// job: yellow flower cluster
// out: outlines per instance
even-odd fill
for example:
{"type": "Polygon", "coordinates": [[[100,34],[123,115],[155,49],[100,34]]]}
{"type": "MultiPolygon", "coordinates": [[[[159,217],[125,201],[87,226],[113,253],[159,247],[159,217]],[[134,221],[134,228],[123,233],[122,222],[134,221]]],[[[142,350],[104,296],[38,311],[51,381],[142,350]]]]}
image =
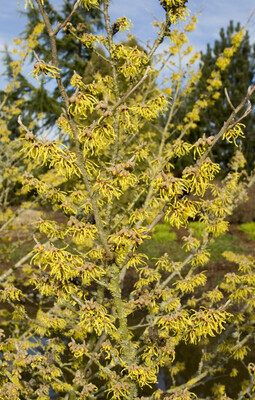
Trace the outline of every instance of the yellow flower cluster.
{"type": "Polygon", "coordinates": [[[236,150],[236,151],[233,157],[230,162],[229,167],[235,171],[239,170],[244,168],[246,163],[246,160],[243,154],[240,150],[236,150]]]}
{"type": "Polygon", "coordinates": [[[190,263],[194,266],[202,266],[208,263],[210,259],[210,255],[209,251],[205,249],[202,249],[198,251],[197,252],[190,263]]]}
{"type": "Polygon", "coordinates": [[[211,234],[215,237],[216,237],[224,233],[228,230],[229,222],[222,219],[217,219],[210,221],[205,231],[211,234]]]}
{"type": "Polygon", "coordinates": [[[88,354],[88,349],[84,341],[80,344],[81,343],[76,343],[74,339],[72,338],[71,337],[71,342],[68,343],[68,345],[75,358],[77,358],[81,357],[85,354],[88,354]]]}
{"type": "Polygon", "coordinates": [[[0,290],[0,297],[1,301],[5,302],[6,301],[20,301],[20,299],[22,295],[22,291],[12,285],[10,286],[8,286],[3,289],[0,290]]]}
{"type": "Polygon", "coordinates": [[[187,277],[182,280],[177,281],[175,284],[175,286],[177,290],[181,290],[184,293],[189,293],[193,292],[196,287],[200,286],[204,286],[207,280],[206,276],[202,273],[199,274],[190,276],[191,277],[187,277]]]}
{"type": "Polygon", "coordinates": [[[215,138],[213,137],[215,136],[209,136],[207,139],[204,134],[203,136],[196,141],[193,145],[192,147],[194,148],[194,158],[195,160],[197,154],[199,158],[200,157],[201,157],[208,147],[212,146],[213,143],[215,138]]]}
{"type": "Polygon", "coordinates": [[[104,149],[104,152],[109,145],[113,143],[116,136],[113,126],[109,123],[105,121],[102,121],[92,128],[91,127],[87,127],[82,130],[79,135],[79,140],[83,145],[84,153],[85,157],[88,150],[93,154],[100,154],[104,149]]]}
{"type": "Polygon", "coordinates": [[[161,3],[165,10],[169,15],[170,19],[170,22],[175,24],[179,22],[181,20],[186,20],[186,19],[190,12],[185,5],[186,0],[161,0],[161,3]]]}
{"type": "Polygon", "coordinates": [[[150,268],[147,266],[140,268],[139,273],[139,279],[135,284],[135,288],[138,289],[151,284],[151,283],[159,281],[161,275],[160,274],[160,273],[151,268],[150,268]]]}
{"type": "Polygon", "coordinates": [[[23,147],[22,151],[26,154],[26,157],[33,158],[36,163],[40,164],[44,164],[49,163],[49,167],[57,165],[57,174],[62,175],[68,179],[74,175],[80,176],[81,172],[76,162],[76,157],[75,153],[71,152],[67,147],[62,145],[63,149],[60,146],[60,142],[56,141],[52,141],[48,140],[44,137],[42,139],[38,139],[31,133],[27,133],[23,141],[23,147]]]}
{"type": "Polygon", "coordinates": [[[194,219],[198,212],[199,208],[199,203],[194,201],[190,201],[189,199],[185,198],[184,199],[180,201],[176,201],[174,204],[170,204],[166,212],[166,214],[165,219],[170,222],[170,225],[175,226],[179,229],[182,226],[186,226],[188,222],[189,217],[190,218],[194,219]]]}
{"type": "Polygon", "coordinates": [[[253,309],[255,305],[254,296],[255,284],[254,286],[255,278],[255,262],[254,257],[250,256],[241,255],[237,255],[231,252],[224,252],[223,254],[228,260],[239,264],[239,273],[229,273],[225,275],[225,282],[222,282],[221,287],[223,289],[230,293],[230,298],[232,302],[236,303],[245,302],[251,307],[249,312],[253,313],[253,309]]]}
{"type": "Polygon", "coordinates": [[[176,198],[181,195],[182,195],[184,191],[188,189],[188,186],[185,180],[180,178],[175,177],[170,173],[171,174],[166,174],[162,171],[157,177],[152,183],[152,184],[155,188],[159,190],[160,198],[163,200],[168,201],[172,197],[176,198]]]}
{"type": "Polygon", "coordinates": [[[169,253],[166,253],[158,259],[155,265],[157,269],[164,271],[172,272],[174,269],[178,270],[180,265],[181,264],[172,262],[168,254],[169,253]]]}
{"type": "Polygon", "coordinates": [[[112,372],[111,377],[112,378],[108,380],[108,382],[107,386],[109,387],[106,391],[107,395],[110,394],[112,400],[126,400],[130,399],[130,390],[131,384],[125,380],[120,380],[114,379],[114,372],[112,372]]]}
{"type": "Polygon", "coordinates": [[[239,47],[245,35],[245,29],[241,29],[241,30],[233,34],[231,39],[231,43],[234,47],[236,49],[239,47]]]}
{"type": "MultiPolygon", "coordinates": [[[[51,201],[53,204],[56,203],[64,204],[66,201],[66,193],[58,189],[57,189],[52,185],[47,184],[27,173],[25,174],[24,174],[22,182],[26,191],[29,191],[35,189],[38,193],[38,194],[51,201]]],[[[74,209],[74,213],[76,213],[76,209],[74,209]]]]}
{"type": "Polygon", "coordinates": [[[224,131],[223,139],[226,139],[229,143],[233,143],[234,141],[235,146],[238,146],[236,142],[237,139],[240,138],[244,138],[245,136],[243,132],[242,127],[244,127],[246,126],[242,123],[238,123],[232,128],[231,128],[225,132],[224,131]]]}
{"type": "Polygon", "coordinates": [[[58,249],[52,245],[48,244],[44,246],[38,245],[34,248],[35,255],[33,256],[31,261],[36,265],[40,265],[43,270],[47,270],[50,276],[52,276],[53,280],[58,280],[63,282],[75,277],[78,275],[78,271],[77,267],[82,266],[84,262],[82,257],[72,254],[63,249],[58,249]]]}
{"type": "Polygon", "coordinates": [[[85,47],[90,48],[95,47],[93,46],[97,43],[100,43],[102,40],[103,39],[98,36],[96,36],[91,33],[83,33],[82,36],[76,36],[76,37],[85,47]]]}
{"type": "Polygon", "coordinates": [[[210,84],[207,86],[207,90],[210,92],[214,91],[216,89],[220,89],[222,85],[221,77],[219,71],[212,71],[210,78],[207,79],[207,83],[210,84]]]}
{"type": "Polygon", "coordinates": [[[89,9],[96,6],[96,7],[99,6],[99,1],[101,0],[81,0],[81,5],[86,8],[89,9]]]}
{"type": "Polygon", "coordinates": [[[216,66],[222,71],[224,71],[230,63],[231,59],[230,57],[227,57],[223,55],[219,57],[218,58],[216,62],[216,66]]]}
{"type": "MultiPolygon", "coordinates": [[[[199,116],[201,108],[205,107],[209,104],[214,104],[215,100],[219,98],[220,94],[217,90],[221,88],[222,84],[220,72],[226,69],[230,62],[233,55],[236,51],[243,39],[245,32],[243,29],[232,36],[231,42],[232,46],[227,48],[222,52],[224,53],[217,58],[216,65],[219,69],[217,72],[216,70],[212,71],[211,76],[207,80],[207,89],[208,93],[206,95],[202,94],[200,99],[198,99],[194,105],[193,109],[188,113],[184,119],[184,121],[186,124],[185,129],[187,133],[192,129],[196,127],[196,122],[200,120],[200,116],[199,116]]],[[[184,125],[180,124],[178,128],[180,130],[184,130],[184,125]]]]}
{"type": "Polygon", "coordinates": [[[86,89],[86,85],[84,84],[81,76],[75,72],[72,76],[71,80],[70,81],[70,82],[73,87],[77,87],[81,91],[86,89]]]}
{"type": "Polygon", "coordinates": [[[170,44],[169,50],[170,50],[172,54],[177,54],[180,50],[182,46],[188,42],[188,39],[186,35],[182,32],[177,29],[175,29],[170,33],[169,37],[170,41],[171,46],[170,44]]]}
{"type": "Polygon", "coordinates": [[[53,316],[48,313],[46,313],[41,310],[39,310],[37,314],[37,321],[41,326],[39,329],[42,327],[45,327],[47,333],[48,331],[49,333],[50,329],[54,329],[55,331],[59,331],[63,330],[66,326],[67,325],[67,321],[66,321],[62,318],[56,317],[58,316],[53,316]]]}
{"type": "Polygon", "coordinates": [[[158,369],[153,368],[150,366],[146,367],[135,364],[134,364],[127,367],[127,377],[138,382],[139,386],[142,387],[146,385],[149,386],[152,384],[157,382],[157,375],[158,369]]]}
{"type": "Polygon", "coordinates": [[[190,18],[190,22],[186,25],[184,29],[185,29],[186,32],[190,32],[194,30],[196,27],[198,20],[198,19],[196,15],[194,15],[190,18]]]}
{"type": "Polygon", "coordinates": [[[144,209],[136,209],[130,214],[129,221],[130,224],[135,224],[136,222],[145,220],[148,216],[148,212],[143,210],[144,209]]]}
{"type": "Polygon", "coordinates": [[[170,147],[169,145],[169,151],[173,151],[175,157],[180,157],[185,155],[189,153],[192,148],[192,146],[191,144],[180,139],[176,139],[170,147]]]}
{"type": "Polygon", "coordinates": [[[147,120],[149,120],[153,119],[157,117],[159,113],[163,113],[167,108],[168,101],[166,97],[162,95],[150,100],[145,104],[142,104],[138,106],[130,107],[130,111],[131,111],[143,118],[147,120]]]}
{"type": "Polygon", "coordinates": [[[64,235],[71,236],[74,243],[79,244],[86,244],[91,243],[91,240],[94,240],[97,232],[97,229],[95,225],[90,224],[80,221],[73,217],[71,217],[67,225],[68,225],[64,235]]]}
{"type": "Polygon", "coordinates": [[[118,232],[110,236],[110,242],[115,244],[117,247],[117,249],[121,249],[123,247],[129,247],[133,245],[140,245],[143,241],[144,239],[148,237],[145,233],[144,235],[145,228],[140,227],[142,228],[135,228],[131,229],[123,228],[118,232]]]}
{"type": "Polygon", "coordinates": [[[109,179],[103,179],[99,177],[98,177],[94,185],[94,191],[99,193],[103,198],[106,198],[108,203],[112,203],[113,199],[116,198],[118,199],[121,196],[122,192],[117,188],[113,185],[109,179]]]}
{"type": "Polygon", "coordinates": [[[181,335],[182,333],[187,331],[187,327],[190,325],[190,321],[189,312],[186,310],[176,310],[176,311],[166,315],[159,317],[157,321],[157,325],[164,336],[169,335],[171,332],[171,335],[181,335]]]}
{"type": "Polygon", "coordinates": [[[141,73],[141,69],[144,64],[144,66],[148,63],[148,59],[145,53],[136,47],[125,46],[122,44],[116,44],[112,49],[112,55],[117,57],[120,60],[124,60],[124,62],[119,68],[119,70],[124,76],[127,80],[134,78],[137,74],[141,73]]]}
{"type": "Polygon", "coordinates": [[[65,237],[65,233],[64,229],[60,229],[62,228],[54,221],[48,220],[40,220],[37,225],[37,226],[41,233],[45,233],[46,234],[48,238],[52,239],[53,238],[57,238],[62,239],[65,237]]]}
{"type": "Polygon", "coordinates": [[[83,328],[84,335],[93,331],[100,337],[104,330],[107,334],[113,334],[117,329],[113,323],[115,319],[112,315],[108,315],[106,308],[92,300],[90,300],[85,302],[80,311],[80,321],[79,325],[83,328]]]}
{"type": "Polygon", "coordinates": [[[115,179],[115,183],[120,185],[121,190],[124,191],[128,189],[128,188],[136,185],[138,181],[138,179],[135,174],[134,174],[130,171],[133,171],[134,167],[134,162],[129,162],[131,163],[121,163],[111,167],[107,170],[115,179]]]}
{"type": "Polygon", "coordinates": [[[148,260],[148,258],[146,254],[134,253],[133,253],[130,258],[128,262],[127,263],[127,268],[132,268],[132,267],[138,270],[138,266],[142,266],[147,265],[147,262],[144,260],[148,260]]]}
{"type": "Polygon", "coordinates": [[[220,334],[224,328],[223,324],[227,322],[230,318],[231,314],[224,311],[203,308],[197,311],[194,311],[190,318],[190,326],[189,331],[186,336],[186,340],[192,343],[196,344],[203,336],[205,337],[208,335],[213,337],[217,334],[220,334]]]}
{"type": "Polygon", "coordinates": [[[82,283],[85,285],[90,285],[93,280],[100,280],[105,274],[106,273],[102,266],[95,265],[94,263],[88,262],[84,262],[84,264],[80,267],[78,268],[79,272],[79,276],[80,275],[82,279],[82,283]]]}
{"type": "Polygon", "coordinates": [[[73,116],[78,120],[83,120],[87,119],[88,110],[91,114],[93,112],[95,104],[99,102],[98,101],[94,96],[80,92],[76,92],[69,100],[71,104],[68,109],[69,113],[73,116]]]}
{"type": "Polygon", "coordinates": [[[203,295],[205,296],[205,297],[209,299],[212,303],[213,304],[220,301],[223,297],[223,293],[217,288],[216,289],[209,291],[203,295]]]}
{"type": "Polygon", "coordinates": [[[45,63],[43,60],[39,60],[41,61],[35,61],[34,65],[34,69],[28,74],[29,76],[32,72],[32,76],[37,79],[38,83],[40,83],[38,76],[42,75],[46,75],[52,78],[56,78],[59,75],[60,69],[50,64],[45,63]]]}
{"type": "Polygon", "coordinates": [[[73,137],[73,132],[71,128],[67,118],[63,115],[61,115],[57,120],[57,122],[59,129],[63,130],[64,132],[69,134],[72,139],[73,137]]]}
{"type": "Polygon", "coordinates": [[[215,175],[220,171],[220,167],[218,164],[214,163],[207,157],[202,163],[199,168],[197,167],[186,167],[183,172],[183,177],[186,181],[190,191],[200,196],[204,196],[205,190],[210,186],[210,181],[214,179],[215,175]]]}
{"type": "Polygon", "coordinates": [[[118,18],[114,24],[118,29],[119,32],[124,33],[125,31],[129,31],[133,26],[133,25],[130,19],[125,17],[118,18]]]}

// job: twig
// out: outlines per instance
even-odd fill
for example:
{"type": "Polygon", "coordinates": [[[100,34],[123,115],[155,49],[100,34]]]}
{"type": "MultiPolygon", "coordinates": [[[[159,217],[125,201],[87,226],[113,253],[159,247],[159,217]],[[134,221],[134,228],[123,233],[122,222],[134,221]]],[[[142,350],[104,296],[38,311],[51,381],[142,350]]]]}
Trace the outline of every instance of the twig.
{"type": "Polygon", "coordinates": [[[203,162],[208,155],[212,148],[224,134],[228,129],[230,129],[249,114],[251,110],[251,106],[250,102],[248,102],[248,106],[246,110],[242,116],[237,120],[233,122],[232,123],[233,119],[237,114],[245,105],[250,96],[252,95],[255,90],[255,85],[248,87],[247,93],[246,95],[238,106],[234,109],[229,117],[213,140],[212,144],[203,155],[199,161],[201,163],[203,162]]]}
{"type": "Polygon", "coordinates": [[[114,107],[114,109],[118,107],[121,104],[136,90],[143,82],[147,77],[150,69],[150,66],[148,66],[143,76],[137,84],[126,93],[114,107]]]}
{"type": "Polygon", "coordinates": [[[234,126],[243,119],[250,113],[252,109],[251,104],[251,103],[248,99],[248,105],[246,110],[242,116],[235,121],[233,121],[235,122],[228,127],[231,128],[234,126]]]}
{"type": "Polygon", "coordinates": [[[170,17],[167,12],[166,15],[166,20],[162,27],[162,28],[156,40],[155,41],[153,46],[150,51],[148,55],[148,58],[151,59],[151,58],[155,52],[158,47],[163,41],[168,29],[169,29],[171,25],[170,21],[170,17]]]}
{"type": "Polygon", "coordinates": [[[224,91],[228,102],[230,106],[234,111],[235,109],[235,108],[232,103],[229,96],[227,89],[228,88],[224,88],[224,91]]]}
{"type": "MultiPolygon", "coordinates": [[[[178,388],[179,390],[184,389],[190,389],[198,385],[198,383],[208,375],[213,373],[214,369],[205,371],[199,375],[198,375],[191,379],[187,382],[181,385],[178,385],[178,388]]],[[[174,393],[176,389],[177,388],[173,388],[166,391],[168,393],[174,393]]]]}
{"type": "Polygon", "coordinates": [[[7,95],[5,95],[3,100],[1,104],[0,105],[0,110],[2,110],[3,106],[4,106],[7,99],[7,95]]]}
{"type": "MultiPolygon", "coordinates": [[[[8,276],[12,274],[12,272],[13,272],[20,267],[22,267],[23,264],[31,258],[33,254],[33,250],[32,250],[22,258],[15,264],[4,273],[1,275],[0,276],[0,282],[4,281],[8,276]]],[[[57,239],[54,238],[44,243],[43,246],[46,246],[48,243],[56,241],[57,239]]]]}
{"type": "Polygon", "coordinates": [[[29,134],[33,134],[32,133],[22,122],[20,114],[17,120],[18,124],[29,134]]]}
{"type": "Polygon", "coordinates": [[[55,36],[58,34],[61,29],[63,29],[71,18],[74,13],[75,13],[78,8],[80,4],[81,0],[77,0],[72,10],[65,20],[61,23],[59,25],[59,22],[56,28],[53,32],[55,36]]]}

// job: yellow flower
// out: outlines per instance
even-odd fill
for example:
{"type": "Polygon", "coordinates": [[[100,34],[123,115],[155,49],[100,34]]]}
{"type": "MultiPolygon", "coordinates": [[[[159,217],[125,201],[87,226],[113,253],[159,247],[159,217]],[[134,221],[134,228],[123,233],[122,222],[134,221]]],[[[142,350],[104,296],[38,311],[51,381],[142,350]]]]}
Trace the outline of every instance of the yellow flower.
{"type": "Polygon", "coordinates": [[[70,105],[68,109],[69,113],[75,117],[82,120],[87,118],[87,114],[88,110],[91,114],[92,113],[94,109],[94,105],[98,102],[96,98],[94,96],[80,92],[78,92],[71,96],[69,100],[71,104],[70,105]]]}
{"type": "MultiPolygon", "coordinates": [[[[28,3],[31,7],[32,8],[33,8],[33,4],[31,0],[25,0],[25,4],[24,8],[26,9],[28,5],[28,3]]],[[[44,4],[44,0],[41,0],[42,4],[44,4]]],[[[19,4],[19,0],[18,1],[18,6],[19,4]]]]}
{"type": "Polygon", "coordinates": [[[52,65],[48,64],[47,64],[42,60],[38,60],[40,61],[35,61],[34,65],[34,69],[27,75],[33,74],[33,77],[35,77],[39,84],[39,81],[38,76],[43,75],[43,74],[53,78],[56,78],[59,74],[60,69],[52,65]]]}
{"type": "Polygon", "coordinates": [[[108,315],[105,307],[97,303],[92,300],[85,302],[84,306],[80,309],[80,325],[84,330],[86,332],[91,332],[94,330],[99,337],[102,333],[104,331],[107,333],[111,334],[115,332],[117,328],[113,324],[115,319],[112,315],[108,315]]]}
{"type": "Polygon", "coordinates": [[[94,7],[99,5],[99,0],[82,0],[81,3],[82,6],[88,9],[94,6],[94,7]]]}
{"type": "Polygon", "coordinates": [[[238,146],[236,142],[236,139],[240,137],[244,138],[245,136],[241,128],[246,126],[242,123],[237,123],[236,125],[225,132],[223,136],[223,139],[226,139],[229,143],[233,143],[234,141],[235,146],[238,146]]]}
{"type": "Polygon", "coordinates": [[[121,33],[125,32],[127,30],[129,31],[133,26],[133,25],[130,19],[129,19],[124,16],[125,17],[120,18],[119,17],[113,25],[113,30],[114,28],[121,33]]]}
{"type": "Polygon", "coordinates": [[[225,57],[226,56],[220,56],[217,60],[216,62],[216,66],[221,70],[222,70],[222,71],[226,69],[229,64],[230,64],[231,58],[225,57]]]}
{"type": "Polygon", "coordinates": [[[184,293],[189,293],[193,292],[195,288],[201,285],[202,286],[204,286],[207,280],[206,276],[202,273],[196,275],[192,275],[189,277],[187,277],[184,279],[176,282],[176,283],[173,284],[176,285],[176,289],[177,289],[181,290],[184,293]]]}
{"type": "Polygon", "coordinates": [[[192,258],[191,264],[194,266],[204,265],[208,263],[210,258],[210,253],[206,250],[201,250],[199,251],[198,251],[193,259],[192,258]]]}

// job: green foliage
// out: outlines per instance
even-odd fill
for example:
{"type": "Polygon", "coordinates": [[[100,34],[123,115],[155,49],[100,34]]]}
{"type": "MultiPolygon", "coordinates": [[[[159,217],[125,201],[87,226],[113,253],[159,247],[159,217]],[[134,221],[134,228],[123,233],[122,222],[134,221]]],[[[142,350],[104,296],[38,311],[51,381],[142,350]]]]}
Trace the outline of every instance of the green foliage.
{"type": "MultiPolygon", "coordinates": [[[[246,87],[252,84],[255,74],[255,44],[250,44],[250,39],[247,31],[237,51],[232,56],[230,61],[222,71],[220,79],[221,83],[218,93],[213,102],[201,111],[199,120],[196,128],[192,133],[193,140],[200,138],[205,132],[206,136],[215,135],[226,120],[231,110],[231,106],[227,100],[225,90],[227,90],[232,103],[234,107],[239,104],[242,98],[246,87]]],[[[199,99],[201,93],[205,91],[212,72],[217,64],[217,60],[224,54],[224,49],[229,49],[231,45],[231,39],[234,33],[240,30],[240,23],[234,25],[233,21],[230,21],[229,26],[220,30],[219,39],[215,40],[213,47],[208,44],[206,53],[201,53],[202,68],[201,71],[201,77],[190,96],[184,102],[185,111],[192,108],[195,100],[199,99]]],[[[246,128],[246,140],[241,145],[238,139],[236,146],[242,146],[243,153],[247,162],[247,169],[251,171],[254,167],[255,149],[255,130],[254,126],[255,116],[253,109],[249,118],[244,121],[246,128]]],[[[229,168],[229,160],[233,155],[234,149],[227,141],[222,141],[214,153],[214,160],[224,166],[225,171],[229,168]]],[[[254,100],[254,94],[251,99],[254,100]]]]}
{"type": "Polygon", "coordinates": [[[194,232],[194,236],[199,239],[201,239],[204,235],[206,226],[205,225],[203,222],[195,221],[191,221],[189,225],[190,227],[194,232]]]}
{"type": "Polygon", "coordinates": [[[164,242],[176,240],[177,237],[175,232],[171,232],[169,226],[166,224],[159,224],[155,226],[155,231],[152,236],[152,240],[153,240],[157,242],[164,242]]]}
{"type": "MultiPolygon", "coordinates": [[[[53,126],[56,120],[61,114],[61,104],[59,103],[60,95],[56,84],[52,85],[53,82],[48,79],[41,81],[40,86],[32,84],[23,73],[21,70],[17,78],[19,84],[18,88],[13,90],[8,97],[7,104],[11,104],[19,99],[25,98],[21,104],[21,108],[23,121],[28,124],[32,119],[36,119],[36,114],[43,113],[43,118],[38,128],[49,128],[53,126]]],[[[59,59],[59,66],[62,70],[66,87],[70,89],[70,81],[74,70],[83,76],[90,77],[93,71],[89,71],[87,67],[92,54],[92,49],[88,48],[74,38],[69,31],[65,32],[62,31],[60,36],[57,40],[59,59]]],[[[84,31],[92,33],[103,28],[101,14],[95,9],[88,10],[80,9],[79,13],[74,13],[69,21],[72,26],[76,28],[81,37],[84,31]]],[[[50,22],[54,25],[61,21],[65,20],[71,12],[73,7],[73,1],[69,0],[62,2],[60,7],[56,7],[47,0],[44,0],[44,8],[49,16],[50,22]]],[[[50,41],[44,28],[37,36],[35,45],[33,49],[39,58],[43,58],[49,64],[52,59],[50,41]]],[[[30,39],[33,34],[35,28],[42,20],[40,13],[37,7],[33,7],[23,12],[27,19],[26,28],[20,37],[25,41],[30,39]]],[[[11,80],[12,72],[10,65],[15,59],[7,49],[4,61],[6,67],[5,75],[11,80]]],[[[14,137],[18,137],[16,119],[12,118],[8,125],[14,137]]],[[[30,62],[33,60],[34,56],[32,56],[30,62]]]]}
{"type": "Polygon", "coordinates": [[[248,234],[250,239],[255,240],[255,222],[251,222],[249,223],[244,223],[240,225],[239,229],[243,232],[248,234]]]}
{"type": "Polygon", "coordinates": [[[212,261],[216,261],[222,258],[222,254],[226,251],[230,251],[238,253],[243,253],[244,249],[239,243],[239,239],[235,236],[232,235],[228,233],[226,233],[221,235],[212,242],[209,247],[211,255],[211,259],[212,261]]]}

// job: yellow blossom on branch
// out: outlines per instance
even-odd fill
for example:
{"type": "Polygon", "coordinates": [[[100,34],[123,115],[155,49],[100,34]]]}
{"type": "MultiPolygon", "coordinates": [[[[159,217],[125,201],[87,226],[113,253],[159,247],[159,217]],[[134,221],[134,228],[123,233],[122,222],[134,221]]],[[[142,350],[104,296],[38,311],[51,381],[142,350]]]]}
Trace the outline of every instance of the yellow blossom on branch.
{"type": "Polygon", "coordinates": [[[40,83],[38,77],[38,76],[42,75],[46,75],[52,78],[56,78],[61,70],[58,68],[50,64],[45,63],[43,60],[38,60],[40,61],[35,61],[34,65],[34,69],[28,74],[29,76],[32,72],[33,77],[37,79],[38,83],[40,83]]]}
{"type": "Polygon", "coordinates": [[[86,8],[89,9],[92,7],[99,6],[99,1],[101,0],[81,0],[81,5],[86,8]]]}
{"type": "Polygon", "coordinates": [[[246,126],[242,123],[237,123],[236,125],[225,132],[223,136],[223,139],[225,139],[230,143],[234,143],[236,147],[237,145],[236,140],[239,138],[243,138],[245,137],[244,133],[242,129],[244,128],[241,128],[246,126]]]}

